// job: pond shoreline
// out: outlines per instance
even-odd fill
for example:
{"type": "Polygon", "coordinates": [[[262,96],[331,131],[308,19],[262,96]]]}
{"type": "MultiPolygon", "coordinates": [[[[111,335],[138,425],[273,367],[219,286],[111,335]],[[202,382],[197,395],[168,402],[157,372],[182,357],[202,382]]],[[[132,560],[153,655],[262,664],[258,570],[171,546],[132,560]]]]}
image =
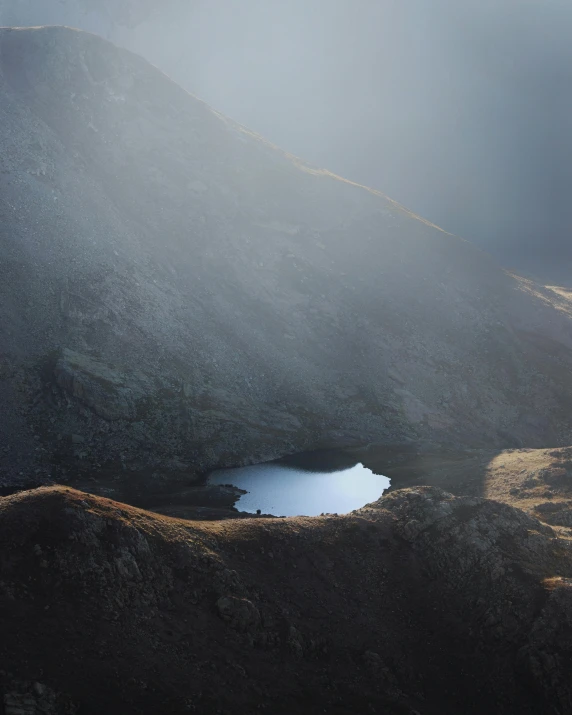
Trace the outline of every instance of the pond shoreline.
{"type": "Polygon", "coordinates": [[[210,474],[207,482],[209,486],[232,484],[243,491],[233,506],[239,511],[251,514],[269,513],[276,516],[316,516],[326,513],[349,513],[379,499],[389,486],[389,479],[367,468],[344,455],[326,454],[300,455],[293,465],[291,459],[255,465],[232,470],[217,470],[210,474]]]}

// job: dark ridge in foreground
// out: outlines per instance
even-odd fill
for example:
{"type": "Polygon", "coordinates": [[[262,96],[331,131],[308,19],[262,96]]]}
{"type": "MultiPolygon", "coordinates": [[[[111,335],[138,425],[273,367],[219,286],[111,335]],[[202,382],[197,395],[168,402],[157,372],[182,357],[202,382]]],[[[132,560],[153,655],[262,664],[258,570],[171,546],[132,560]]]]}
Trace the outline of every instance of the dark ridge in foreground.
{"type": "Polygon", "coordinates": [[[344,517],[249,520],[198,524],[157,516],[119,503],[61,487],[39,489],[0,499],[0,681],[6,715],[18,713],[68,714],[245,713],[255,712],[360,715],[367,713],[572,713],[571,658],[572,555],[569,542],[535,519],[510,506],[479,498],[456,498],[436,488],[403,489],[344,517]]]}

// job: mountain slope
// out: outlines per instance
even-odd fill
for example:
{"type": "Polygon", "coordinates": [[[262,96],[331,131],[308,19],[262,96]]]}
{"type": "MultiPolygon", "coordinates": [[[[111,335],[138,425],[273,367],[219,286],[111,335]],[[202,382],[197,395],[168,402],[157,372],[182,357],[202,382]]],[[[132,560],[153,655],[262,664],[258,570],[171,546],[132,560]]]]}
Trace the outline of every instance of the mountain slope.
{"type": "Polygon", "coordinates": [[[58,27],[0,30],[0,439],[6,446],[0,453],[4,480],[62,478],[73,469],[123,468],[153,479],[266,458],[319,445],[377,440],[501,446],[567,444],[570,431],[572,326],[568,307],[552,302],[533,284],[501,271],[486,255],[415,216],[382,195],[309,166],[208,108],[142,59],[89,34],[58,27]]]}

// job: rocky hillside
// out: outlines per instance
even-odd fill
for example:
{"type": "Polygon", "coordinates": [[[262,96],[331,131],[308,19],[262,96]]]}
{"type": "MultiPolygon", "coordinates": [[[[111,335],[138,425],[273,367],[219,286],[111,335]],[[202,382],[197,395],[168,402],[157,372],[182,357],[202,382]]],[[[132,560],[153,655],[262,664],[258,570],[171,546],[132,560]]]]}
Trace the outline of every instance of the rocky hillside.
{"type": "MultiPolygon", "coordinates": [[[[498,502],[471,496],[455,497],[434,486],[399,490],[347,516],[327,515],[320,518],[256,519],[202,523],[165,518],[117,502],[64,487],[36,489],[0,500],[0,677],[0,698],[6,715],[186,712],[237,714],[256,711],[357,714],[375,712],[414,715],[418,713],[572,713],[572,691],[568,680],[572,649],[569,634],[572,553],[571,450],[467,450],[465,455],[442,453],[390,460],[386,447],[383,459],[394,481],[405,481],[408,473],[429,483],[448,483],[460,493],[488,493],[498,502]]],[[[361,456],[375,467],[376,449],[368,449],[361,456]]]]}
{"type": "Polygon", "coordinates": [[[548,526],[510,506],[474,497],[456,498],[434,487],[398,491],[345,517],[244,520],[195,524],[157,516],[111,501],[59,487],[38,489],[0,500],[0,612],[0,690],[6,715],[81,713],[243,713],[257,712],[356,715],[371,712],[434,715],[445,713],[572,713],[570,618],[572,562],[571,544],[548,526]]]}
{"type": "Polygon", "coordinates": [[[572,326],[566,301],[556,302],[535,285],[503,272],[484,254],[413,215],[384,196],[307,165],[207,107],[140,58],[91,35],[64,28],[0,29],[0,466],[3,482],[63,479],[78,471],[122,470],[138,479],[184,478],[208,468],[264,459],[312,447],[382,440],[388,443],[428,440],[432,443],[500,446],[566,444],[569,440],[571,406],[572,326]]]}
{"type": "Polygon", "coordinates": [[[399,488],[416,485],[437,487],[457,495],[486,497],[516,507],[549,524],[567,538],[572,538],[572,447],[552,449],[480,450],[448,451],[389,450],[381,446],[370,445],[365,449],[349,450],[352,454],[374,471],[386,473],[391,479],[393,487],[399,488]]]}

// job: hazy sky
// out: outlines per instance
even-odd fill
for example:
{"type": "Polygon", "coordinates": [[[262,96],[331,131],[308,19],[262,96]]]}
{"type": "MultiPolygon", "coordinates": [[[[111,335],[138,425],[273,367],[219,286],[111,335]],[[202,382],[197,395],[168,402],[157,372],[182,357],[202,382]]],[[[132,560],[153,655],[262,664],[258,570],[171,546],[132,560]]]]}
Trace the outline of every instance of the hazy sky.
{"type": "Polygon", "coordinates": [[[35,17],[22,22],[65,22],[101,32],[142,54],[208,103],[292,152],[354,180],[374,186],[447,229],[471,239],[516,263],[517,251],[533,258],[572,255],[568,233],[572,220],[570,193],[572,189],[572,6],[569,0],[256,0],[171,0],[135,30],[114,26],[104,13],[79,17],[72,2],[61,7],[55,0],[16,0],[12,6],[35,17]]]}

